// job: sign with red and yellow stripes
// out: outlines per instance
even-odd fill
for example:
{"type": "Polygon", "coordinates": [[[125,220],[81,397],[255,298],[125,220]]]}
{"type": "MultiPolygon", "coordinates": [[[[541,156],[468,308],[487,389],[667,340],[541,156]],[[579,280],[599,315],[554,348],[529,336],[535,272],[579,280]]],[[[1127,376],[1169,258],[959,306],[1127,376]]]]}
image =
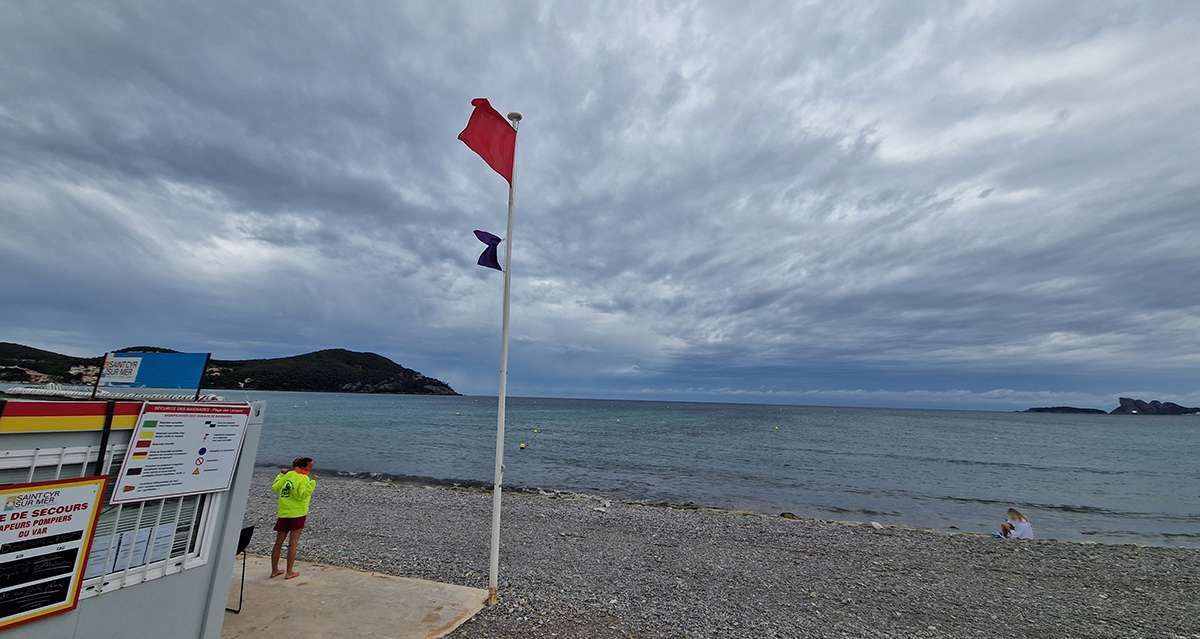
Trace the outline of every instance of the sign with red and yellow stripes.
{"type": "Polygon", "coordinates": [[[69,611],[76,607],[98,516],[100,500],[108,478],[101,476],[11,485],[0,487],[0,630],[50,615],[69,611]]]}
{"type": "MultiPolygon", "coordinates": [[[[103,429],[107,408],[106,402],[58,401],[54,402],[9,400],[3,406],[0,416],[0,434],[14,433],[61,432],[76,431],[98,431],[103,429]]],[[[116,402],[111,429],[118,430],[128,430],[134,428],[144,402],[116,402]]]]}

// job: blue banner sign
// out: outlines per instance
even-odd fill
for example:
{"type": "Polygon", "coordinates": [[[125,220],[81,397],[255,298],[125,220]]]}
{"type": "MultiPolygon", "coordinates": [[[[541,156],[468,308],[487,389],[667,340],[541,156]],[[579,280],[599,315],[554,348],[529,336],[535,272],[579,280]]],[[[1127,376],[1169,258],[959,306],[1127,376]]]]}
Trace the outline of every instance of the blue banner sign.
{"type": "Polygon", "coordinates": [[[120,352],[107,354],[98,384],[99,387],[143,388],[162,389],[199,389],[209,355],[205,353],[120,352]]]}

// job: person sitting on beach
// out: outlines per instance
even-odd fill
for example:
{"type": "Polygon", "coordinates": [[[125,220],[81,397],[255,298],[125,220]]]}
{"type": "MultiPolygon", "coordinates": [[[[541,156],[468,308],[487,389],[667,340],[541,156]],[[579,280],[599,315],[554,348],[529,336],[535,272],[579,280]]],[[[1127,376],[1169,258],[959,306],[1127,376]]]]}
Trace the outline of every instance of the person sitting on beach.
{"type": "Polygon", "coordinates": [[[316,477],[311,474],[314,462],[309,456],[293,459],[291,471],[281,470],[272,483],[272,491],[278,495],[277,521],[274,526],[276,538],[271,557],[271,579],[283,573],[278,567],[282,548],[285,538],[289,538],[287,560],[287,573],[285,579],[292,579],[300,574],[294,570],[299,541],[309,509],[312,495],[317,484],[316,477]]]}
{"type": "Polygon", "coordinates": [[[1001,524],[1000,533],[1002,537],[1012,539],[1033,539],[1034,536],[1032,526],[1028,519],[1021,513],[1012,507],[1007,510],[1007,521],[1001,524]]]}

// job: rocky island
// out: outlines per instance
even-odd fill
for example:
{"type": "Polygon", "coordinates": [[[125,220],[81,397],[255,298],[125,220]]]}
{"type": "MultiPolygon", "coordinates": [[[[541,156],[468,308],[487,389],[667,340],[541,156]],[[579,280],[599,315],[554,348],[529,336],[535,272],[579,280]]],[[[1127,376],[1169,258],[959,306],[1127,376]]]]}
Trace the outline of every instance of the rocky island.
{"type": "Polygon", "coordinates": [[[1200,414],[1200,408],[1194,407],[1187,407],[1171,402],[1161,402],[1157,400],[1146,402],[1141,400],[1122,397],[1119,400],[1119,406],[1111,411],[1111,414],[1171,415],[1200,414]]]}
{"type": "Polygon", "coordinates": [[[1057,413],[1080,414],[1108,414],[1108,411],[1092,408],[1082,408],[1067,406],[1056,406],[1052,407],[1036,407],[1028,409],[1022,412],[1033,413],[1057,413]]]}
{"type": "Polygon", "coordinates": [[[1099,409],[1064,406],[1028,408],[1024,412],[1031,413],[1055,413],[1133,415],[1177,415],[1200,414],[1200,408],[1182,406],[1173,402],[1163,402],[1158,400],[1146,401],[1130,398],[1120,397],[1118,407],[1110,411],[1106,411],[1099,409]]]}
{"type": "MultiPolygon", "coordinates": [[[[404,367],[381,355],[340,349],[328,349],[284,358],[235,360],[211,360],[204,376],[203,387],[207,389],[226,389],[447,395],[459,394],[445,382],[404,367]]],[[[74,357],[12,343],[0,342],[0,382],[80,385],[93,384],[104,357],[74,357]]],[[[118,350],[173,352],[159,347],[137,346],[118,350]]]]}

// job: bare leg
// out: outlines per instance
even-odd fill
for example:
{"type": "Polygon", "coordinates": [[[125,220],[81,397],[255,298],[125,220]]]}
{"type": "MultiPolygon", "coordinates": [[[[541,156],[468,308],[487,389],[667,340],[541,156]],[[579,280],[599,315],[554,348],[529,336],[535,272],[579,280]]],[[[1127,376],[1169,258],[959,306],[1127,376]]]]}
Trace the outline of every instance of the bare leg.
{"type": "Polygon", "coordinates": [[[287,536],[287,532],[280,532],[276,531],[276,537],[271,556],[271,577],[273,578],[284,573],[278,567],[280,559],[283,542],[287,536]]]}
{"type": "Polygon", "coordinates": [[[298,549],[299,542],[302,531],[302,529],[291,530],[288,546],[287,563],[287,574],[285,579],[290,579],[299,576],[299,573],[294,570],[294,565],[298,549]]]}

